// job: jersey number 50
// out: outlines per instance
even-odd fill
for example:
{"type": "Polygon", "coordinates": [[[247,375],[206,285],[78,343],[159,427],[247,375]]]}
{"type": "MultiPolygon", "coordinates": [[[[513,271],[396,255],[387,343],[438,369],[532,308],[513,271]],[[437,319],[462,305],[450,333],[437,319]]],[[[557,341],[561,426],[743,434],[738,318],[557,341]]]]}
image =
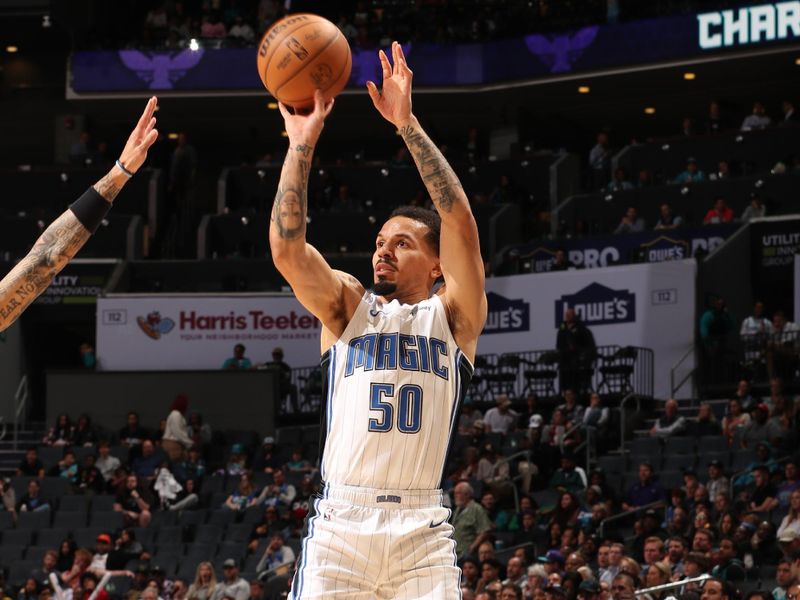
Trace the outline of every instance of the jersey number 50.
{"type": "MultiPolygon", "coordinates": [[[[422,401],[422,387],[412,384],[405,384],[397,390],[397,429],[402,433],[407,433],[411,434],[419,432],[421,425],[422,401]]],[[[394,406],[385,399],[395,396],[394,384],[384,383],[371,383],[370,388],[370,410],[382,412],[381,418],[371,418],[369,421],[368,432],[390,432],[394,425],[394,406]]]]}

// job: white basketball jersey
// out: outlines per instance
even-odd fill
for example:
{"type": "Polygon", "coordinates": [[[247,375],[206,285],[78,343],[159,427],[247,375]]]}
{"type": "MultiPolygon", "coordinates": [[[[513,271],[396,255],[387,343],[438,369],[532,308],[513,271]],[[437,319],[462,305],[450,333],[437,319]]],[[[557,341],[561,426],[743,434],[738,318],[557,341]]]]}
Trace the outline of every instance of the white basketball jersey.
{"type": "Polygon", "coordinates": [[[449,445],[457,422],[458,410],[473,371],[472,366],[456,345],[447,321],[445,308],[437,295],[414,305],[401,304],[396,300],[386,303],[367,291],[341,337],[322,357],[322,366],[325,371],[325,405],[323,417],[325,440],[321,469],[322,479],[330,484],[397,490],[427,490],[440,488],[449,445]]]}

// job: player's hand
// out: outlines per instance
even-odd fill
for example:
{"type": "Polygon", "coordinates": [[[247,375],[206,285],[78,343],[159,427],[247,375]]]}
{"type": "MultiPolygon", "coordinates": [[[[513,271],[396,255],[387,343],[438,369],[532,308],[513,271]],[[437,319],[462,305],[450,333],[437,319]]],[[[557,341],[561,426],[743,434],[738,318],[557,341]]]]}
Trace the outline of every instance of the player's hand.
{"type": "Polygon", "coordinates": [[[383,50],[379,50],[379,58],[382,66],[383,80],[381,91],[371,80],[367,82],[367,90],[376,108],[383,117],[398,128],[407,122],[412,118],[411,90],[413,73],[408,66],[401,47],[397,41],[392,43],[393,68],[383,50]]]}
{"type": "Polygon", "coordinates": [[[157,99],[154,95],[148,102],[136,126],[132,132],[119,158],[120,161],[126,170],[135,173],[142,165],[146,159],[148,150],[156,140],[158,136],[158,132],[155,128],[156,121],[154,114],[157,107],[157,99]]]}
{"type": "Polygon", "coordinates": [[[291,144],[302,144],[315,145],[324,126],[324,120],[331,113],[334,103],[334,98],[326,104],[321,90],[316,90],[314,96],[314,106],[312,112],[305,114],[301,114],[296,111],[292,114],[286,105],[279,103],[279,109],[284,118],[286,131],[291,144]]]}

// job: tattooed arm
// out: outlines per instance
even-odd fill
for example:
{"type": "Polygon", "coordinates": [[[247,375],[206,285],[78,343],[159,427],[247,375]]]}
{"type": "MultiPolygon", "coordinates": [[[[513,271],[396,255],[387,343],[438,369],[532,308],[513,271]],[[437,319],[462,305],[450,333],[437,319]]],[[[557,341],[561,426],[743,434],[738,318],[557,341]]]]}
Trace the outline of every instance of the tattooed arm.
{"type": "Polygon", "coordinates": [[[422,128],[411,110],[411,89],[412,75],[399,44],[395,41],[392,46],[393,67],[382,50],[379,53],[383,74],[383,84],[380,92],[374,82],[367,82],[367,89],[375,106],[382,116],[395,126],[407,145],[434,205],[441,218],[440,260],[445,282],[443,297],[455,339],[469,358],[474,357],[477,339],[485,323],[487,306],[484,288],[485,278],[477,227],[468,200],[456,175],[442,154],[422,128]]]}
{"type": "MultiPolygon", "coordinates": [[[[291,114],[284,105],[280,105],[289,139],[289,147],[283,166],[277,192],[271,214],[269,236],[272,258],[277,268],[290,285],[301,304],[317,317],[332,335],[338,338],[344,330],[364,290],[358,281],[352,276],[333,270],[318,251],[306,241],[307,195],[309,172],[315,146],[323,128],[325,118],[330,113],[333,103],[324,106],[322,94],[317,91],[314,111],[307,115],[291,114]]],[[[328,346],[324,338],[322,346],[328,346]]]]}
{"type": "MultiPolygon", "coordinates": [[[[53,278],[75,255],[90,237],[90,233],[69,208],[45,230],[29,252],[0,282],[0,332],[10,326],[22,313],[50,284],[53,278]]],[[[154,114],[157,102],[155,98],[151,98],[120,156],[120,161],[130,172],[135,173],[143,164],[148,150],[157,137],[154,114]]],[[[116,165],[92,187],[108,204],[113,202],[128,178],[116,165]]]]}

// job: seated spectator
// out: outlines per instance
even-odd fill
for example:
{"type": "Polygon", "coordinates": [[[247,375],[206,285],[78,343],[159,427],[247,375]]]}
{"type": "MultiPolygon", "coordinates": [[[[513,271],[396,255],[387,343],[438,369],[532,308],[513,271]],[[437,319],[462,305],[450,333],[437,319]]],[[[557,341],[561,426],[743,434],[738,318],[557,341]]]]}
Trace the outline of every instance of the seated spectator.
{"type": "Polygon", "coordinates": [[[564,401],[565,402],[556,407],[563,412],[565,417],[567,420],[567,426],[570,427],[582,420],[584,409],[584,407],[578,403],[578,397],[574,390],[568,388],[563,392],[564,401]]]}
{"type": "Polygon", "coordinates": [[[788,559],[783,559],[778,562],[776,573],[776,581],[777,585],[772,591],[772,600],[787,600],[787,594],[789,589],[795,584],[796,580],[792,570],[792,562],[788,559]]]}
{"type": "MultiPolygon", "coordinates": [[[[74,553],[74,558],[69,570],[61,572],[60,577],[62,583],[70,588],[74,592],[80,589],[81,578],[87,571],[92,561],[92,554],[87,550],[79,547],[74,553]]],[[[51,583],[54,579],[53,573],[51,574],[51,583]]]]}
{"type": "Polygon", "coordinates": [[[31,479],[28,483],[27,488],[27,492],[20,500],[16,508],[17,512],[33,512],[48,511],[52,509],[49,500],[41,496],[40,489],[40,485],[38,479],[31,479]]]}
{"type": "Polygon", "coordinates": [[[573,494],[569,492],[562,492],[559,497],[558,503],[550,514],[550,523],[557,523],[562,533],[562,537],[567,528],[575,526],[578,522],[578,517],[581,507],[577,497],[573,494]]]}
{"type": "Polygon", "coordinates": [[[614,232],[615,234],[636,233],[645,231],[646,226],[644,220],[638,216],[637,209],[634,207],[629,207],[614,232]]]}
{"type": "Polygon", "coordinates": [[[610,413],[609,408],[602,405],[602,400],[600,396],[597,392],[593,392],[590,397],[590,405],[583,413],[582,420],[585,427],[590,428],[595,428],[602,432],[609,423],[610,413]]]}
{"type": "Polygon", "coordinates": [[[266,486],[261,492],[257,500],[257,504],[262,504],[270,506],[290,507],[297,493],[294,486],[286,482],[283,471],[279,469],[273,472],[273,483],[266,486]]]}
{"type": "Polygon", "coordinates": [[[798,470],[796,460],[789,460],[784,465],[784,477],[782,482],[778,485],[777,490],[780,507],[785,509],[790,507],[791,497],[796,490],[800,489],[800,480],[798,477],[798,470]]]}
{"type": "Polygon", "coordinates": [[[670,582],[672,577],[671,567],[667,562],[661,561],[657,561],[650,564],[646,572],[644,581],[645,587],[653,587],[666,584],[670,582]]]}
{"type": "Polygon", "coordinates": [[[270,473],[277,469],[281,468],[283,463],[275,443],[275,438],[272,436],[266,436],[263,440],[261,450],[257,451],[253,463],[253,470],[261,472],[270,473]]]}
{"type": "Polygon", "coordinates": [[[586,475],[581,468],[576,467],[575,459],[571,451],[565,451],[561,458],[560,464],[560,468],[555,471],[550,480],[548,487],[553,490],[571,492],[576,494],[582,491],[586,488],[587,482],[586,475]]]}
{"type": "Polygon", "coordinates": [[[97,442],[97,434],[89,416],[85,413],[80,415],[73,431],[72,443],[76,446],[94,446],[97,442]]]}
{"type": "Polygon", "coordinates": [[[724,474],[723,464],[719,459],[715,459],[709,462],[708,469],[708,479],[705,486],[708,491],[709,497],[713,503],[720,493],[728,494],[729,484],[728,478],[724,474]]]}
{"type": "Polygon", "coordinates": [[[476,587],[476,591],[479,595],[484,592],[495,593],[499,591],[502,587],[500,576],[501,565],[496,558],[489,558],[481,562],[481,577],[476,587]]]}
{"type": "Polygon", "coordinates": [[[769,419],[769,407],[764,403],[757,404],[751,414],[751,422],[744,431],[742,438],[742,445],[746,448],[751,448],[763,442],[770,444],[779,444],[785,433],[783,429],[779,423],[769,419]]]}
{"type": "Polygon", "coordinates": [[[141,455],[133,459],[131,463],[131,471],[141,479],[149,482],[155,479],[158,470],[164,460],[164,458],[160,451],[157,452],[154,444],[150,439],[144,439],[141,444],[141,455]]]}
{"type": "Polygon", "coordinates": [[[248,43],[253,41],[255,37],[255,33],[249,23],[245,22],[242,16],[236,16],[234,23],[228,31],[228,37],[244,43],[248,43]]]}
{"type": "Polygon", "coordinates": [[[720,424],[716,419],[711,406],[708,402],[701,402],[698,411],[696,420],[691,423],[691,430],[692,434],[698,437],[709,436],[716,436],[720,435],[722,430],[720,424]]]}
{"type": "Polygon", "coordinates": [[[254,487],[249,474],[246,472],[241,474],[237,489],[227,498],[223,504],[223,508],[235,511],[242,512],[254,506],[258,503],[259,495],[258,490],[254,487]]]}
{"type": "Polygon", "coordinates": [[[175,498],[168,502],[168,510],[173,511],[180,511],[195,508],[200,504],[200,499],[198,492],[197,484],[194,478],[189,477],[183,480],[182,485],[182,489],[176,494],[175,498]]]}
{"type": "MultiPolygon", "coordinates": [[[[728,410],[722,422],[722,433],[729,439],[729,444],[733,445],[734,437],[738,431],[743,431],[749,426],[751,418],[748,412],[743,411],[741,402],[738,397],[729,401],[728,406],[728,410]]],[[[745,381],[740,381],[737,391],[748,394],[745,397],[749,402],[753,402],[752,396],[749,396],[749,391],[742,390],[744,384],[749,390],[749,383],[745,381]]]]}
{"type": "Polygon", "coordinates": [[[197,412],[194,412],[189,415],[188,423],[190,434],[196,445],[203,447],[204,446],[211,443],[212,435],[213,433],[210,425],[204,422],[201,414],[197,412]]]}
{"type": "Polygon", "coordinates": [[[121,466],[121,461],[116,457],[111,454],[111,449],[109,443],[106,441],[101,441],[98,445],[98,457],[95,462],[94,466],[98,469],[106,484],[110,482],[115,470],[121,466]]]}
{"type": "Polygon", "coordinates": [[[660,205],[659,218],[654,227],[655,230],[673,229],[682,226],[684,222],[683,218],[673,213],[671,206],[667,202],[660,205]]]}
{"type": "Polygon", "coordinates": [[[509,474],[509,465],[490,443],[486,443],[483,448],[482,455],[478,463],[478,469],[475,477],[487,485],[496,484],[508,480],[509,474]]]}
{"type": "Polygon", "coordinates": [[[555,260],[550,266],[550,271],[553,272],[565,271],[571,269],[577,269],[579,267],[569,260],[564,249],[557,249],[555,255],[555,260]]]}
{"type": "Polygon", "coordinates": [[[111,556],[110,562],[106,564],[112,569],[118,569],[123,568],[130,560],[137,559],[146,560],[150,557],[145,551],[144,547],[136,538],[135,531],[130,528],[123,528],[120,532],[115,541],[114,552],[111,556]]]}
{"type": "Polygon", "coordinates": [[[223,562],[223,579],[216,587],[213,595],[210,600],[222,600],[225,598],[230,598],[234,600],[248,600],[250,589],[248,582],[239,576],[239,569],[237,561],[229,558],[223,562]]]}
{"type": "Polygon", "coordinates": [[[454,528],[453,537],[456,542],[456,553],[460,559],[475,552],[478,548],[487,538],[493,526],[482,506],[474,500],[474,490],[467,482],[460,482],[455,487],[453,492],[455,509],[452,520],[452,524],[454,528]]]}
{"type": "Polygon", "coordinates": [[[229,457],[225,467],[225,473],[230,476],[237,476],[247,471],[248,470],[247,455],[244,445],[240,443],[236,443],[232,445],[229,457]]]}
{"type": "Polygon", "coordinates": [[[459,435],[465,435],[469,433],[475,420],[483,420],[483,415],[479,409],[471,402],[465,402],[459,417],[458,432],[459,435]]]}
{"type": "Polygon", "coordinates": [[[606,187],[606,191],[611,192],[617,192],[631,190],[634,188],[633,184],[627,179],[625,171],[623,168],[617,168],[614,172],[612,180],[606,187]]]}
{"type": "Polygon", "coordinates": [[[291,547],[285,545],[283,535],[278,532],[271,537],[263,555],[256,567],[256,571],[261,578],[263,572],[273,572],[278,568],[285,565],[293,565],[296,557],[291,547]]]}
{"type": "Polygon", "coordinates": [[[756,218],[761,218],[766,216],[766,208],[760,195],[756,193],[751,193],[751,199],[750,203],[743,212],[741,219],[744,222],[748,222],[756,218]]]}
{"type": "Polygon", "coordinates": [[[480,580],[480,564],[477,558],[466,556],[461,563],[461,574],[460,585],[463,591],[465,588],[474,593],[479,580],[480,580]]]}
{"type": "Polygon", "coordinates": [[[673,181],[674,184],[684,184],[702,182],[706,180],[706,175],[703,171],[698,169],[697,160],[693,157],[689,157],[687,160],[687,164],[686,169],[676,176],[676,177],[673,181]]]}
{"type": "Polygon", "coordinates": [[[73,427],[67,414],[60,414],[57,419],[56,423],[48,432],[43,440],[43,444],[50,446],[70,446],[73,442],[73,427]]]}
{"type": "Polygon", "coordinates": [[[744,338],[750,336],[761,336],[768,335],[773,333],[773,327],[772,323],[768,318],[764,316],[764,303],[760,300],[755,302],[752,315],[745,318],[742,322],[740,329],[740,336],[744,338]]]}
{"type": "Polygon", "coordinates": [[[734,217],[733,210],[729,207],[728,207],[724,198],[720,196],[715,198],[713,207],[707,212],[703,220],[703,225],[728,223],[732,222],[734,217]]]}
{"type": "Polygon", "coordinates": [[[765,129],[771,125],[771,121],[770,117],[766,115],[765,105],[759,101],[755,101],[753,106],[752,113],[745,118],[742,123],[741,128],[742,131],[748,131],[765,129]]]}
{"type": "Polygon", "coordinates": [[[63,458],[53,467],[51,469],[48,474],[54,477],[60,477],[67,480],[69,483],[73,484],[77,483],[78,471],[75,454],[72,450],[67,449],[64,453],[63,458]]]}
{"type": "Polygon", "coordinates": [[[512,402],[506,394],[499,394],[496,400],[497,406],[487,410],[484,416],[483,420],[488,432],[507,434],[513,429],[518,413],[511,409],[512,402]]]}
{"type": "Polygon", "coordinates": [[[718,563],[712,570],[711,575],[723,581],[740,581],[744,579],[746,575],[745,569],[742,561],[738,559],[736,545],[733,539],[728,537],[724,537],[719,541],[718,563]]]}
{"type": "Polygon", "coordinates": [[[186,458],[175,467],[175,476],[181,481],[194,480],[196,484],[201,481],[206,472],[206,468],[205,463],[200,456],[200,452],[197,446],[192,446],[188,451],[186,458]]]}
{"type": "Polygon", "coordinates": [[[196,568],[194,581],[189,587],[187,594],[188,600],[210,600],[214,597],[217,585],[218,585],[212,563],[205,561],[199,563],[196,568]]]}
{"type": "Polygon", "coordinates": [[[790,530],[794,531],[798,535],[795,537],[800,537],[800,490],[796,490],[791,493],[789,503],[789,509],[786,515],[781,522],[777,532],[778,538],[782,537],[784,533],[790,530]]]}
{"type": "Polygon", "coordinates": [[[664,415],[657,419],[650,431],[650,435],[661,437],[668,437],[680,435],[686,432],[686,419],[682,416],[678,414],[678,405],[677,401],[673,399],[668,399],[664,406],[664,415]]]}
{"type": "Polygon", "coordinates": [[[778,506],[777,492],[774,486],[770,481],[769,470],[766,466],[762,465],[753,468],[754,487],[751,491],[748,507],[750,511],[758,513],[767,513],[778,506]]]}
{"type": "Polygon", "coordinates": [[[100,471],[96,466],[96,457],[92,454],[88,454],[85,458],[85,463],[79,470],[76,488],[83,493],[96,494],[103,493],[106,483],[100,471]]]}
{"type": "Polygon", "coordinates": [[[798,347],[800,347],[800,326],[787,319],[786,315],[781,309],[773,314],[773,332],[767,347],[767,370],[770,378],[787,378],[792,379],[798,363],[798,347]]]}
{"type": "Polygon", "coordinates": [[[310,461],[303,457],[304,452],[302,447],[296,447],[292,453],[291,458],[284,467],[284,471],[299,473],[311,473],[315,470],[310,461]]]}
{"type": "MultiPolygon", "coordinates": [[[[506,568],[506,579],[502,581],[503,586],[513,586],[520,588],[524,585],[527,579],[526,567],[523,561],[519,557],[512,556],[508,561],[506,568]]],[[[498,600],[505,600],[504,596],[501,594],[498,600]]],[[[518,596],[514,595],[514,600],[518,600],[518,596]]]]}
{"type": "Polygon", "coordinates": [[[148,492],[139,486],[139,480],[136,474],[131,474],[127,477],[125,487],[117,494],[114,506],[115,511],[123,513],[125,525],[130,526],[147,527],[151,520],[151,514],[150,509],[153,502],[148,492]]]}
{"type": "Polygon", "coordinates": [[[663,561],[670,569],[673,577],[679,577],[683,575],[684,571],[684,560],[688,549],[685,538],[678,536],[673,536],[668,539],[666,556],[664,557],[663,561]]]}
{"type": "Polygon", "coordinates": [[[70,537],[61,542],[59,547],[56,568],[57,573],[67,571],[72,567],[77,547],[76,543],[70,537]]]}
{"type": "Polygon", "coordinates": [[[42,479],[45,475],[44,465],[38,457],[38,453],[35,447],[27,448],[25,455],[17,469],[16,474],[17,477],[36,477],[42,479]]]}
{"type": "Polygon", "coordinates": [[[709,179],[713,181],[718,181],[730,179],[732,175],[729,162],[723,159],[718,161],[718,164],[716,172],[710,174],[709,179]]]}
{"type": "Polygon", "coordinates": [[[228,358],[223,362],[222,369],[225,370],[248,370],[252,368],[252,364],[249,358],[245,357],[246,347],[242,344],[235,344],[233,352],[233,357],[228,358]]]}
{"type": "Polygon", "coordinates": [[[120,444],[129,448],[137,448],[148,436],[147,432],[139,423],[139,418],[136,412],[132,411],[128,413],[125,426],[121,428],[118,435],[120,444]]]}
{"type": "Polygon", "coordinates": [[[630,510],[656,502],[665,500],[665,493],[658,481],[653,478],[653,466],[648,462],[643,462],[639,464],[638,481],[631,486],[628,491],[623,506],[623,510],[630,510]]]}
{"type": "MultiPolygon", "coordinates": [[[[211,14],[207,14],[202,17],[200,32],[201,37],[209,39],[222,39],[226,37],[226,29],[225,24],[221,21],[220,17],[216,12],[211,14]]],[[[242,599],[237,598],[236,600],[246,600],[246,597],[242,599]]]]}

